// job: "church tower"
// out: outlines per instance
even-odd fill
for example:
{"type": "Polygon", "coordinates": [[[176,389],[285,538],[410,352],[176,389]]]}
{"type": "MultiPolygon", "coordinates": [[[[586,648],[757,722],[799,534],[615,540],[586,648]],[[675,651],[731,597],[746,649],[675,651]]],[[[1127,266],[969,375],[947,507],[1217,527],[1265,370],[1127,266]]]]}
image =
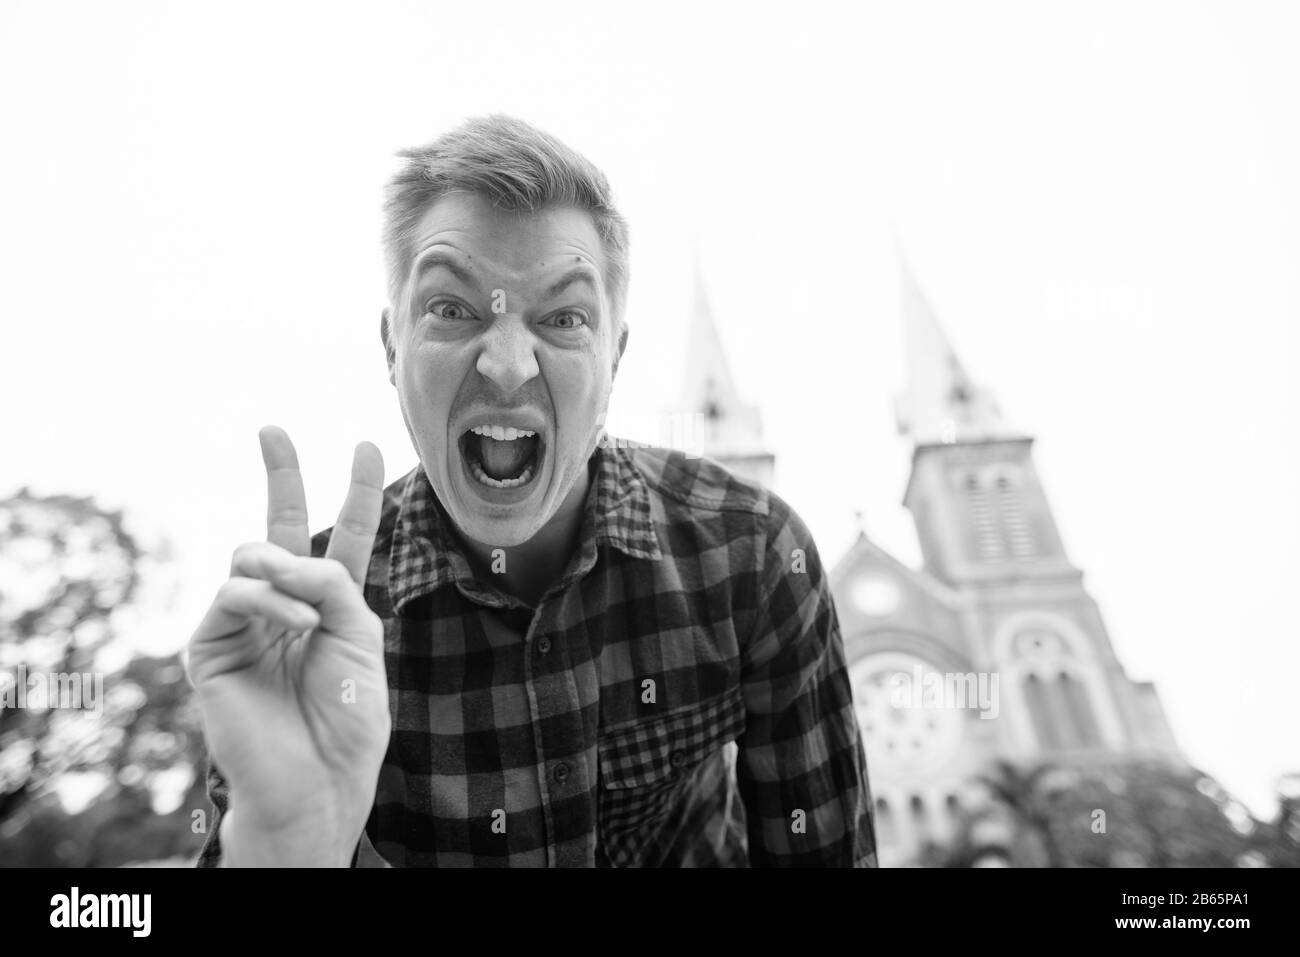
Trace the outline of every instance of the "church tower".
{"type": "Polygon", "coordinates": [[[913,516],[927,573],[966,596],[975,655],[1000,675],[1007,719],[999,738],[1004,756],[1067,759],[1110,753],[1176,753],[1152,686],[1130,682],[1117,658],[1096,603],[1084,588],[1083,573],[1071,563],[1032,457],[1033,439],[1009,426],[991,393],[971,378],[944,333],[910,269],[903,265],[903,295],[909,378],[897,405],[899,431],[913,443],[912,468],[903,503],[913,516]]]}
{"type": "Polygon", "coordinates": [[[742,477],[770,486],[774,469],[774,456],[764,447],[760,413],[757,406],[743,401],[735,388],[698,265],[695,280],[694,300],[681,409],[694,419],[699,452],[721,463],[742,477]]]}
{"type": "Polygon", "coordinates": [[[908,374],[907,388],[896,404],[899,432],[913,442],[912,472],[903,503],[913,514],[927,570],[946,583],[956,586],[1023,578],[1077,579],[1080,573],[1070,565],[1031,457],[1032,439],[1008,426],[991,392],[974,383],[951,346],[909,268],[903,264],[903,296],[908,374]]]}
{"type": "Polygon", "coordinates": [[[902,504],[912,513],[924,566],[912,569],[861,533],[830,575],[875,802],[882,864],[916,863],[927,846],[953,837],[965,809],[982,800],[975,782],[997,759],[1064,766],[1150,755],[1183,764],[1153,684],[1129,680],[1116,656],[1099,610],[1069,557],[1033,457],[1034,439],[1011,426],[989,390],[973,379],[957,355],[911,272],[903,266],[908,381],[896,404],[899,431],[911,441],[911,470],[902,504]],[[924,698],[935,686],[943,690],[938,702],[924,698]]]}

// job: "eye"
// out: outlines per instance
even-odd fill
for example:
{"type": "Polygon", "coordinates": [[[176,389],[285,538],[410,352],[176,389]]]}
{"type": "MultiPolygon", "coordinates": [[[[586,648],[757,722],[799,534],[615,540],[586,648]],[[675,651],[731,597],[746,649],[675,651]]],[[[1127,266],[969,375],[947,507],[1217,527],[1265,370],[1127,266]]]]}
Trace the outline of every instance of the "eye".
{"type": "Polygon", "coordinates": [[[551,315],[542,320],[542,324],[553,326],[560,329],[575,329],[588,324],[588,319],[582,312],[571,310],[565,310],[551,315]]]}
{"type": "Polygon", "coordinates": [[[427,302],[425,308],[425,314],[434,316],[436,318],[451,322],[476,318],[463,304],[452,300],[440,299],[432,299],[427,302]]]}

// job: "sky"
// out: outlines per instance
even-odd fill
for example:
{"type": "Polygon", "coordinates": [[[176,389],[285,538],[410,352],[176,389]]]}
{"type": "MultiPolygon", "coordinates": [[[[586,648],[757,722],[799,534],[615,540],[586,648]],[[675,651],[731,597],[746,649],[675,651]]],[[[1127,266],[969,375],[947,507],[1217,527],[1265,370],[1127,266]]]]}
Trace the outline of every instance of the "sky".
{"type": "Polygon", "coordinates": [[[610,429],[632,433],[659,414],[681,375],[696,263],[700,263],[739,391],[759,405],[777,465],[775,488],[807,520],[827,563],[842,555],[859,527],[908,564],[920,563],[914,528],[901,503],[910,457],[891,410],[905,377],[897,249],[901,247],[973,378],[992,389],[1010,424],[1036,437],[1035,459],[1072,561],[1082,569],[1129,675],[1155,681],[1187,755],[1260,813],[1269,813],[1275,778],[1300,767],[1300,608],[1294,600],[1300,461],[1295,445],[1300,272],[1300,6],[1283,3],[657,3],[632,12],[605,4],[98,4],[6,1],[0,8],[0,306],[1,496],[19,488],[94,495],[176,556],[170,591],[131,626],[138,646],[157,651],[184,643],[224,576],[235,544],[264,537],[264,477],[255,433],[267,422],[285,426],[299,449],[314,528],[333,523],[357,440],[376,442],[394,479],[416,464],[386,373],[377,328],[386,293],[379,244],[381,190],[398,149],[427,141],[472,114],[511,112],[567,140],[603,168],[632,227],[631,338],[617,380],[610,429]]]}

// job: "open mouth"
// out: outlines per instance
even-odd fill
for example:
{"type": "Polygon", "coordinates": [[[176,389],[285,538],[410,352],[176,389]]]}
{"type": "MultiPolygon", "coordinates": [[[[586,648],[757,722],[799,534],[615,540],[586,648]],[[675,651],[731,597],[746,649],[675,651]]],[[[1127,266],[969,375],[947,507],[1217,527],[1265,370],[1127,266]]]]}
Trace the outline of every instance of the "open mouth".
{"type": "Polygon", "coordinates": [[[513,489],[527,486],[536,478],[542,461],[543,447],[539,434],[532,430],[494,425],[475,426],[463,433],[459,440],[459,447],[468,471],[478,484],[493,489],[513,489]]]}

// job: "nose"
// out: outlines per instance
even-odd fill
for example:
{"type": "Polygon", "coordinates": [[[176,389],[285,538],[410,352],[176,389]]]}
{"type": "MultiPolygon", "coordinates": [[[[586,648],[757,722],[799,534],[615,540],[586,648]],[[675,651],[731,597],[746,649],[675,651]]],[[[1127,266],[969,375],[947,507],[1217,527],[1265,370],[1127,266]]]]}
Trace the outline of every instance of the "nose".
{"type": "Polygon", "coordinates": [[[511,394],[539,374],[539,368],[534,351],[532,336],[523,323],[514,317],[497,316],[483,338],[483,346],[476,364],[477,371],[496,385],[503,394],[511,394]]]}

